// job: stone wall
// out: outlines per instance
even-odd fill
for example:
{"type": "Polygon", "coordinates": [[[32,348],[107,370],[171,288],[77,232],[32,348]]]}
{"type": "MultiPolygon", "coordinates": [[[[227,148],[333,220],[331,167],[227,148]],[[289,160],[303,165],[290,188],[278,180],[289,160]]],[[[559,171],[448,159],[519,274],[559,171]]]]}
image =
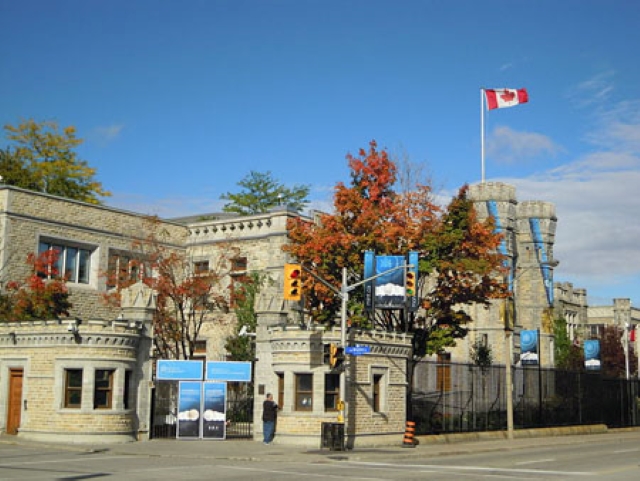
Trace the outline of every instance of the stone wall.
{"type": "MultiPolygon", "coordinates": [[[[279,443],[313,446],[318,447],[322,423],[337,423],[339,412],[334,409],[325,409],[325,375],[335,372],[323,362],[323,348],[325,344],[340,342],[340,329],[326,330],[322,327],[303,329],[295,325],[268,328],[265,333],[266,339],[261,342],[259,337],[256,374],[265,372],[265,376],[257,376],[258,382],[254,419],[261,420],[263,396],[270,391],[282,406],[277,425],[277,439],[279,443]],[[310,409],[301,410],[296,404],[296,375],[313,375],[313,391],[310,409]]],[[[368,446],[397,444],[401,442],[406,420],[407,359],[410,349],[410,336],[376,332],[349,332],[349,345],[369,346],[370,353],[359,356],[346,356],[345,369],[346,380],[345,413],[345,426],[348,443],[352,446],[368,446]],[[380,376],[380,392],[379,411],[373,412],[373,375],[380,376]]],[[[254,432],[257,438],[262,434],[261,424],[256,423],[254,432]]]]}
{"type": "MultiPolygon", "coordinates": [[[[140,341],[140,328],[126,322],[86,321],[78,326],[78,334],[70,332],[69,324],[74,325],[75,320],[56,321],[10,322],[0,322],[0,392],[8,393],[8,373],[10,368],[23,368],[23,401],[19,437],[45,441],[55,440],[69,442],[115,442],[135,440],[138,436],[137,396],[134,389],[129,407],[125,408],[124,392],[125,370],[132,373],[132,381],[137,385],[142,376],[138,362],[138,349],[140,341]],[[94,409],[93,401],[95,369],[114,370],[113,405],[111,409],[94,409]],[[82,403],[80,408],[64,408],[65,369],[83,369],[82,403]]],[[[8,396],[4,394],[0,400],[0,431],[5,428],[8,396]]]]}
{"type": "Polygon", "coordinates": [[[28,255],[37,252],[40,239],[53,240],[80,246],[91,250],[90,271],[90,282],[86,284],[67,283],[73,305],[70,315],[85,318],[114,319],[120,310],[109,308],[102,300],[102,296],[106,291],[106,273],[108,269],[109,249],[131,251],[134,242],[147,238],[153,230],[163,232],[162,242],[168,247],[183,250],[187,232],[185,227],[177,224],[153,220],[146,216],[103,206],[99,206],[6,186],[0,186],[0,265],[4,266],[0,282],[4,283],[10,280],[22,280],[31,273],[26,261],[28,255]]]}

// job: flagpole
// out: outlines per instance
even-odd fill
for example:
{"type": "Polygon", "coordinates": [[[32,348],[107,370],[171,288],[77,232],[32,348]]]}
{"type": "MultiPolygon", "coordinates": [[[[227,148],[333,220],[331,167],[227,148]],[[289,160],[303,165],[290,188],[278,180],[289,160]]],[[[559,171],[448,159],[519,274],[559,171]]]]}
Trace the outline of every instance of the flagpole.
{"type": "Polygon", "coordinates": [[[484,88],[480,88],[481,106],[481,183],[485,183],[485,135],[484,112],[484,88]]]}

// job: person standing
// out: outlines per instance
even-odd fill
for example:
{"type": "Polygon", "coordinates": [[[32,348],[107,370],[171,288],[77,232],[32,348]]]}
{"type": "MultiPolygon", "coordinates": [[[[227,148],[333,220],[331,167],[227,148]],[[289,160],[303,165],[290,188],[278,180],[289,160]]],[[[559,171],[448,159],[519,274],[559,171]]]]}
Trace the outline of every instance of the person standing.
{"type": "Polygon", "coordinates": [[[273,440],[275,433],[275,429],[277,417],[278,405],[273,401],[273,397],[271,393],[267,393],[266,398],[263,404],[263,412],[262,416],[263,424],[263,438],[264,444],[270,444],[273,440]]]}

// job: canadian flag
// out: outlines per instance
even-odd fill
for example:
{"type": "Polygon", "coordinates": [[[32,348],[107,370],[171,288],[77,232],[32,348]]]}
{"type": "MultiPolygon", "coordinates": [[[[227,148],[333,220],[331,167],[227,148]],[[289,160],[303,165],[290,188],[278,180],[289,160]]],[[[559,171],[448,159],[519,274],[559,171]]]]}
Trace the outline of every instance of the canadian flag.
{"type": "Polygon", "coordinates": [[[498,108],[504,108],[513,106],[528,102],[528,94],[525,88],[520,89],[484,89],[488,109],[490,110],[498,108]]]}

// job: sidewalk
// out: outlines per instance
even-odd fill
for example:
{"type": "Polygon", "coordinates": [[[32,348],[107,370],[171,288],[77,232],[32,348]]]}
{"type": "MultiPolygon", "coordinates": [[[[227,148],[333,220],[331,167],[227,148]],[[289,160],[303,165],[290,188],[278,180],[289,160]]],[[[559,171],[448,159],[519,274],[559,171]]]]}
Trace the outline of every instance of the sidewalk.
{"type": "Polygon", "coordinates": [[[279,445],[277,441],[267,446],[261,442],[249,440],[186,440],[164,439],[118,444],[94,445],[39,443],[23,440],[18,437],[5,435],[0,436],[0,450],[3,445],[18,445],[83,452],[106,452],[114,454],[155,457],[176,457],[197,458],[206,457],[211,459],[257,461],[279,459],[286,461],[305,459],[311,461],[321,460],[330,461],[350,460],[355,461],[367,461],[377,459],[381,456],[397,459],[409,459],[416,458],[425,459],[456,454],[467,454],[518,449],[525,449],[529,446],[539,446],[542,441],[547,445],[572,445],[624,436],[640,438],[640,429],[610,430],[593,430],[583,429],[581,433],[575,433],[575,428],[563,430],[540,430],[535,433],[515,431],[515,439],[506,439],[504,432],[488,433],[473,433],[457,435],[420,437],[420,444],[415,447],[404,447],[400,439],[397,446],[391,446],[371,448],[366,447],[343,451],[334,451],[287,445],[279,445]]]}

